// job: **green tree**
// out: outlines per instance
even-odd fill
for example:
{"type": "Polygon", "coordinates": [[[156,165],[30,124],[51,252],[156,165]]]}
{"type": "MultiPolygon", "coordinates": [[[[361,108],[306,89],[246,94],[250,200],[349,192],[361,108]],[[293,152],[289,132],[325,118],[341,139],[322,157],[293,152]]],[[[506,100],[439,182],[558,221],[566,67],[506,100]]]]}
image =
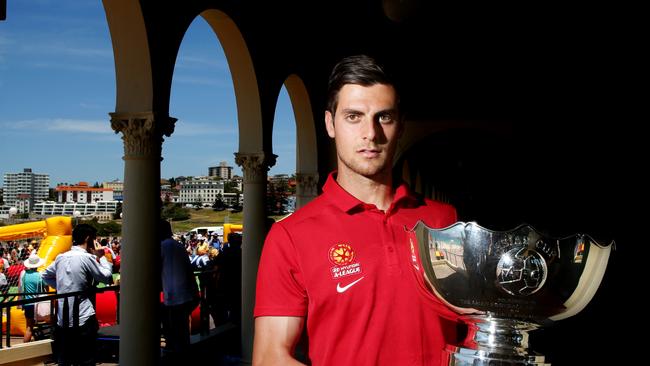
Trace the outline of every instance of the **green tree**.
{"type": "Polygon", "coordinates": [[[237,190],[237,186],[236,182],[232,181],[224,181],[224,193],[241,193],[241,192],[238,188],[237,190]]]}
{"type": "Polygon", "coordinates": [[[161,212],[161,216],[163,219],[175,221],[181,221],[186,220],[190,218],[190,213],[188,209],[181,206],[181,204],[175,204],[165,204],[161,212]]]}
{"type": "Polygon", "coordinates": [[[113,215],[113,218],[114,220],[121,219],[122,209],[122,202],[118,202],[117,204],[116,211],[113,215]]]}
{"type": "Polygon", "coordinates": [[[122,229],[121,225],[114,221],[110,221],[102,224],[99,224],[98,236],[121,236],[122,229]]]}
{"type": "Polygon", "coordinates": [[[288,197],[290,194],[290,190],[289,186],[288,179],[276,179],[268,182],[267,189],[267,204],[266,206],[267,210],[267,214],[272,215],[281,215],[285,213],[285,209],[288,203],[288,197]]]}
{"type": "Polygon", "coordinates": [[[225,202],[224,204],[223,198],[221,193],[218,193],[215,200],[214,205],[213,203],[212,207],[214,210],[215,211],[223,211],[226,207],[225,202]]]}

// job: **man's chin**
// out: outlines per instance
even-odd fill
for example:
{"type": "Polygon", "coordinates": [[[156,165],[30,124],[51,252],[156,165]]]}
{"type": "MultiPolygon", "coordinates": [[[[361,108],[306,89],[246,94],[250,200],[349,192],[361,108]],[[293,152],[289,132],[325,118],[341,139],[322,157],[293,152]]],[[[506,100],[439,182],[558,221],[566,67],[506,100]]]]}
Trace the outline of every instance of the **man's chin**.
{"type": "Polygon", "coordinates": [[[386,169],[382,166],[370,166],[366,165],[366,166],[357,165],[357,166],[350,169],[355,173],[372,180],[382,180],[386,175],[386,169]]]}

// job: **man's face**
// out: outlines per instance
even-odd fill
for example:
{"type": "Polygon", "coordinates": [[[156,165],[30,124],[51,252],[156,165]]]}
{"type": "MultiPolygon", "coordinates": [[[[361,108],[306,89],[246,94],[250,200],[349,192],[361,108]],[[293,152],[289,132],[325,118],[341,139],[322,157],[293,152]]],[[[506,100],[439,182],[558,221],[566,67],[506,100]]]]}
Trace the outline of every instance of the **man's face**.
{"type": "Polygon", "coordinates": [[[398,119],[397,98],[394,88],[388,85],[376,84],[368,87],[352,84],[346,84],[340,91],[338,97],[338,104],[334,116],[327,110],[325,118],[328,135],[335,139],[338,159],[338,168],[339,174],[353,173],[370,178],[377,178],[391,173],[392,162],[398,139],[402,133],[401,123],[398,119]]]}

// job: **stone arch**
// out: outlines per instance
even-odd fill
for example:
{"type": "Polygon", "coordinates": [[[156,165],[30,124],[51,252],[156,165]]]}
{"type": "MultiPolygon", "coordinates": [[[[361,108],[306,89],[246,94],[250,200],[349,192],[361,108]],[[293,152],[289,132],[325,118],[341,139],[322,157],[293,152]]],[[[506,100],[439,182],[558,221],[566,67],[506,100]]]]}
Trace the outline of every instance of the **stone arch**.
{"type": "Polygon", "coordinates": [[[153,79],[152,66],[150,60],[150,52],[145,23],[139,2],[123,1],[105,1],[104,6],[112,42],[115,64],[116,88],[116,105],[115,112],[119,113],[153,111],[153,79]]]}
{"type": "Polygon", "coordinates": [[[257,78],[250,53],[243,37],[238,27],[232,19],[225,12],[215,9],[206,10],[200,14],[208,23],[218,38],[224,51],[232,76],[237,104],[237,108],[239,135],[239,153],[257,153],[263,151],[264,131],[261,102],[257,78]]]}
{"type": "Polygon", "coordinates": [[[307,89],[301,78],[294,74],[292,74],[287,77],[284,84],[289,95],[294,113],[296,125],[296,176],[298,181],[297,192],[297,207],[301,207],[312,199],[317,196],[318,170],[318,150],[313,110],[307,89]]]}

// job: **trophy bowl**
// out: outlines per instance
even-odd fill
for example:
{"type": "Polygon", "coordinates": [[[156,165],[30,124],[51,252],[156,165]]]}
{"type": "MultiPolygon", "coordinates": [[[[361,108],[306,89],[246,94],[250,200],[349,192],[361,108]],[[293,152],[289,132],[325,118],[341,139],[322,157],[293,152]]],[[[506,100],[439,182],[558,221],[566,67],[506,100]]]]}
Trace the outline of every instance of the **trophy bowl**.
{"type": "Polygon", "coordinates": [[[473,222],[459,222],[442,229],[432,229],[420,221],[413,229],[408,231],[412,258],[412,265],[425,296],[435,296],[456,312],[462,314],[461,319],[468,325],[468,334],[461,346],[448,345],[445,350],[448,365],[474,366],[489,365],[548,365],[543,356],[529,350],[529,333],[545,324],[575,315],[589,303],[601,283],[613,244],[601,245],[584,233],[562,238],[555,238],[543,235],[529,225],[521,225],[510,231],[495,231],[486,229],[473,222]]]}

